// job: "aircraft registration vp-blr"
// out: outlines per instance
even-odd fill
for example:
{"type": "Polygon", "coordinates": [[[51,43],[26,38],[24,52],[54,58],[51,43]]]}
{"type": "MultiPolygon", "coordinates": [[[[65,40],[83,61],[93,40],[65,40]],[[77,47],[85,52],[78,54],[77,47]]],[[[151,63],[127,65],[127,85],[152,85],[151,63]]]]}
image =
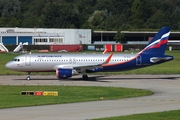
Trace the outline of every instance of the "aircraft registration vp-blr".
{"type": "Polygon", "coordinates": [[[112,54],[114,53],[108,54],[109,53],[103,54],[26,54],[20,55],[16,57],[11,61],[6,64],[6,68],[17,71],[26,72],[28,73],[27,80],[30,80],[30,73],[33,72],[52,72],[52,71],[56,72],[56,76],[60,79],[72,77],[74,75],[82,74],[82,78],[85,80],[89,79],[88,78],[87,73],[90,72],[94,72],[115,71],[120,71],[136,69],[154,65],[166,62],[172,60],[173,60],[173,56],[165,55],[166,46],[167,44],[170,33],[170,27],[164,27],[159,30],[159,31],[143,50],[136,54],[112,54]]]}

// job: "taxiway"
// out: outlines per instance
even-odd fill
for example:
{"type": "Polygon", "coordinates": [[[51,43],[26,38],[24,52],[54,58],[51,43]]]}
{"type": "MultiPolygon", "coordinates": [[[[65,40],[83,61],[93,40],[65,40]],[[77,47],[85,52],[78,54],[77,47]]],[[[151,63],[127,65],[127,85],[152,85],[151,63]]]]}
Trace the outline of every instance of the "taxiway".
{"type": "Polygon", "coordinates": [[[6,120],[50,120],[48,119],[55,120],[84,120],[88,119],[108,117],[117,116],[128,115],[141,113],[158,112],[172,110],[180,110],[180,75],[128,75],[102,76],[90,76],[91,79],[88,81],[79,80],[80,76],[76,76],[68,80],[57,80],[55,76],[32,76],[32,80],[30,81],[25,80],[26,76],[16,76],[13,75],[9,76],[0,76],[0,84],[3,85],[67,85],[90,86],[104,86],[123,87],[143,89],[147,89],[152,91],[156,94],[149,96],[134,98],[129,98],[117,100],[105,100],[89,102],[75,103],[66,104],[50,105],[30,107],[26,107],[5,109],[0,109],[0,113],[1,119],[6,120]]]}

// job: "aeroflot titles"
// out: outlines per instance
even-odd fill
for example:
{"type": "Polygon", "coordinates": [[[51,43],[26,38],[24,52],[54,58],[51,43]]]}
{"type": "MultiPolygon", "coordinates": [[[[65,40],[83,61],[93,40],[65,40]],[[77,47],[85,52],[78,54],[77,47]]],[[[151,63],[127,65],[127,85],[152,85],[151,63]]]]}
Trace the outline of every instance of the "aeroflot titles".
{"type": "Polygon", "coordinates": [[[60,55],[38,55],[38,57],[63,57],[60,55]]]}
{"type": "MultiPolygon", "coordinates": [[[[44,57],[42,58],[47,57],[63,57],[60,55],[38,55],[38,57],[44,57]]],[[[131,58],[131,56],[122,56],[125,58],[131,58]]]]}

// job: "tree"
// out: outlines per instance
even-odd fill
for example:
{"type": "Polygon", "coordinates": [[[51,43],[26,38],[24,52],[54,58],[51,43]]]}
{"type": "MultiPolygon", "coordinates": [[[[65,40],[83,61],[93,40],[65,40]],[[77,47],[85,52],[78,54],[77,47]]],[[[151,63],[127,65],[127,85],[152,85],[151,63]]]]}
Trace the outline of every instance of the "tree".
{"type": "Polygon", "coordinates": [[[46,26],[50,28],[79,28],[79,24],[78,20],[79,22],[78,14],[76,14],[76,12],[73,8],[73,6],[66,4],[51,4],[45,13],[45,22],[44,20],[45,26],[46,26]]]}
{"type": "Polygon", "coordinates": [[[120,29],[119,29],[116,34],[114,38],[116,41],[116,43],[124,43],[125,39],[125,36],[123,32],[122,34],[120,29]]]}
{"type": "Polygon", "coordinates": [[[94,29],[100,28],[101,30],[104,26],[105,21],[106,17],[106,15],[104,11],[94,11],[94,14],[93,12],[92,16],[89,17],[88,22],[91,28],[96,28],[94,29]]]}
{"type": "Polygon", "coordinates": [[[12,17],[10,16],[14,17],[18,16],[19,13],[20,15],[20,10],[21,10],[20,6],[20,2],[17,0],[1,0],[0,3],[0,9],[1,7],[0,15],[3,17],[12,17]]]}
{"type": "Polygon", "coordinates": [[[0,26],[5,27],[31,27],[66,28],[91,28],[97,30],[115,30],[119,28],[126,30],[144,28],[152,28],[156,29],[161,27],[165,25],[168,25],[172,27],[172,29],[176,30],[180,29],[180,16],[179,18],[180,10],[180,0],[149,0],[151,1],[143,0],[0,0],[0,26]]]}

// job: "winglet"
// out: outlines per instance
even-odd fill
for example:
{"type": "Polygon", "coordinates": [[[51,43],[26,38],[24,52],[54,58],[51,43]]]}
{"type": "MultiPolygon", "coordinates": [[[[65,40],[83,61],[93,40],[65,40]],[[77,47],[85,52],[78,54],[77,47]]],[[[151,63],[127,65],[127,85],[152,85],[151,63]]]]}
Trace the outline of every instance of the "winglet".
{"type": "Polygon", "coordinates": [[[110,54],[110,55],[103,64],[105,64],[109,63],[109,62],[111,59],[113,55],[113,53],[110,54]]]}
{"type": "Polygon", "coordinates": [[[104,54],[106,54],[108,50],[109,49],[105,49],[103,53],[104,54]]]}

